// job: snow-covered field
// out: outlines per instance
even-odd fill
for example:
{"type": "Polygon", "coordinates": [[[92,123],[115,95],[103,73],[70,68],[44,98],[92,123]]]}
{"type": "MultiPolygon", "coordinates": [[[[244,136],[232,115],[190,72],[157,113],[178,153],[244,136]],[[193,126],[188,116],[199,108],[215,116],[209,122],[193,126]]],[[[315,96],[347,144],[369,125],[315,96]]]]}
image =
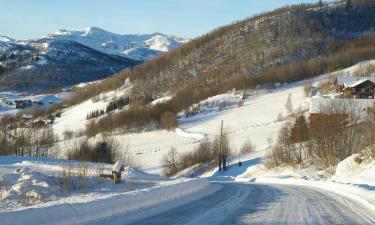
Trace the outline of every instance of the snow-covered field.
{"type": "Polygon", "coordinates": [[[110,194],[126,192],[136,189],[150,187],[162,184],[168,181],[167,178],[156,175],[147,174],[137,169],[126,167],[122,178],[128,182],[117,185],[113,185],[111,180],[99,177],[100,174],[111,174],[111,165],[106,164],[86,163],[48,158],[8,157],[0,156],[0,195],[1,201],[0,206],[0,210],[9,210],[42,203],[60,200],[68,196],[70,200],[74,200],[78,195],[81,200],[85,199],[87,200],[110,194]],[[70,179],[69,183],[66,179],[70,179]]]}

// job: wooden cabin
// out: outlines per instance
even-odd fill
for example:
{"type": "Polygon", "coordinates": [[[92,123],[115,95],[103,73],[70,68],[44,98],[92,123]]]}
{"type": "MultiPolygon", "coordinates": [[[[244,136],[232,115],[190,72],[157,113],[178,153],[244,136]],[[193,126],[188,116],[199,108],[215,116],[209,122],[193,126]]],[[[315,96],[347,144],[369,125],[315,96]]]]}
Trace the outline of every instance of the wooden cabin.
{"type": "Polygon", "coordinates": [[[375,82],[375,77],[355,77],[345,76],[336,77],[336,78],[334,82],[335,88],[337,93],[341,93],[342,96],[346,98],[367,99],[372,99],[374,98],[375,82]]]}
{"type": "Polygon", "coordinates": [[[373,99],[374,97],[375,87],[375,83],[367,79],[365,79],[363,80],[357,81],[357,82],[345,88],[344,87],[343,93],[344,97],[359,99],[373,99]]]}

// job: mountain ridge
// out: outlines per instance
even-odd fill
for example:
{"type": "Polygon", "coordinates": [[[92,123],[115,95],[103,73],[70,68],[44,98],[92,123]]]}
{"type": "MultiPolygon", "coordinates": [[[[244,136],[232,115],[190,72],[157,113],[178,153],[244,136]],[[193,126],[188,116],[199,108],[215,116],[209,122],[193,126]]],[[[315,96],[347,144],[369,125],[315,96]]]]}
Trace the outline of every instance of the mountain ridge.
{"type": "Polygon", "coordinates": [[[4,36],[0,36],[0,85],[15,88],[33,87],[40,88],[49,88],[58,87],[102,79],[118,72],[124,69],[130,69],[139,64],[145,61],[165,53],[175,48],[188,41],[187,39],[156,33],[140,35],[126,35],[116,34],[97,27],[89,27],[79,31],[70,31],[62,29],[54,33],[41,38],[25,40],[15,40],[4,36]]]}

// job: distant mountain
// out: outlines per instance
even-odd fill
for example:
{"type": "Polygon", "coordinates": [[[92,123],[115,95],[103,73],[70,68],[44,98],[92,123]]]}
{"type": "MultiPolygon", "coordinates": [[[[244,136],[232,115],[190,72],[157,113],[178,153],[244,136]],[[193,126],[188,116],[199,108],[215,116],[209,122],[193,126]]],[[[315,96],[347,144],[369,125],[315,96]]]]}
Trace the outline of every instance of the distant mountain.
{"type": "Polygon", "coordinates": [[[15,40],[5,36],[0,35],[0,42],[10,42],[15,41],[15,40]]]}
{"type": "Polygon", "coordinates": [[[176,48],[183,43],[187,42],[189,40],[182,38],[173,36],[169,36],[159,33],[139,35],[123,35],[112,33],[96,27],[90,27],[80,31],[74,31],[60,30],[54,34],[48,36],[48,38],[60,40],[67,40],[76,42],[102,52],[108,54],[122,56],[137,60],[144,61],[161,54],[162,53],[167,52],[176,48]]]}
{"type": "Polygon", "coordinates": [[[115,34],[96,27],[90,27],[81,31],[73,31],[61,30],[55,33],[39,39],[23,40],[15,40],[4,36],[0,36],[0,86],[19,88],[46,88],[59,87],[101,79],[127,68],[131,68],[144,61],[152,58],[177,47],[188,40],[158,33],[142,35],[125,35],[115,34]]]}

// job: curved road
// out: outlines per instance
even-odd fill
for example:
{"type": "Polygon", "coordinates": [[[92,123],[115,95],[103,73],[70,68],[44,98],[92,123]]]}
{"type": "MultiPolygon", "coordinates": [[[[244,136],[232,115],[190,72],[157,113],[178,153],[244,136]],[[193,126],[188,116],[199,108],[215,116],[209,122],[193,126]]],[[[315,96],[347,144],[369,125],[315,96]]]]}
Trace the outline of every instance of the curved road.
{"type": "Polygon", "coordinates": [[[250,224],[254,225],[273,224],[277,225],[286,224],[293,224],[297,225],[308,224],[314,225],[321,224],[343,224],[347,225],[356,224],[360,225],[375,224],[375,216],[374,212],[367,209],[352,200],[316,189],[306,187],[294,186],[249,184],[239,183],[219,183],[224,187],[214,194],[199,200],[168,211],[132,224],[141,225],[167,225],[182,224],[186,225],[237,224],[241,225],[250,224]]]}

